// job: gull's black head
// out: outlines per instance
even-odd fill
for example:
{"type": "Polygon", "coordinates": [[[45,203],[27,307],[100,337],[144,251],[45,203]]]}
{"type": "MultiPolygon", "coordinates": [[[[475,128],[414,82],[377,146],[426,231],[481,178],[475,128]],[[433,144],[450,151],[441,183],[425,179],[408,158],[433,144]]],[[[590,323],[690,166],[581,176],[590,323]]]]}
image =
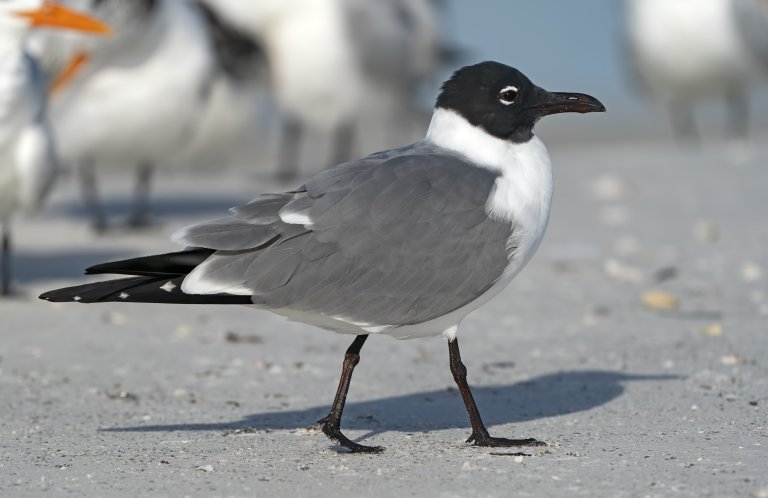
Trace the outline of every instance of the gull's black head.
{"type": "Polygon", "coordinates": [[[605,107],[596,98],[587,95],[572,93],[551,93],[535,85],[521,72],[511,67],[496,62],[489,61],[461,68],[444,84],[436,103],[436,108],[451,110],[456,112],[473,125],[480,127],[490,134],[498,138],[519,143],[527,142],[533,136],[533,127],[539,119],[546,115],[567,112],[587,113],[592,112],[605,112],[605,107]]]}

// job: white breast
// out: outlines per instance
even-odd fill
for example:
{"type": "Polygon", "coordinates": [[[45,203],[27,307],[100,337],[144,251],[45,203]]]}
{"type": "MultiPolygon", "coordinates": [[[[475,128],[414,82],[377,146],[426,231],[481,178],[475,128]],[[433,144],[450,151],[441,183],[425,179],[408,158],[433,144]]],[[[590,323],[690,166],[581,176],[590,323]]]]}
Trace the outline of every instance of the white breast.
{"type": "Polygon", "coordinates": [[[530,259],[538,247],[547,227],[553,191],[553,181],[550,158],[545,145],[536,135],[530,141],[524,144],[517,144],[510,149],[501,166],[502,176],[497,179],[492,194],[487,203],[487,208],[491,216],[511,222],[514,227],[509,249],[514,252],[504,277],[510,279],[516,275],[530,259]]]}
{"type": "Polygon", "coordinates": [[[21,130],[32,120],[39,111],[41,105],[40,100],[42,96],[39,89],[32,80],[32,72],[29,59],[25,56],[20,47],[3,47],[0,41],[0,150],[6,149],[15,143],[21,130]]]}
{"type": "Polygon", "coordinates": [[[0,115],[0,223],[5,222],[19,208],[30,210],[36,208],[47,192],[54,177],[56,164],[53,155],[50,134],[43,121],[39,119],[42,109],[44,97],[41,82],[34,78],[36,73],[33,69],[31,60],[19,49],[0,52],[0,115]]]}

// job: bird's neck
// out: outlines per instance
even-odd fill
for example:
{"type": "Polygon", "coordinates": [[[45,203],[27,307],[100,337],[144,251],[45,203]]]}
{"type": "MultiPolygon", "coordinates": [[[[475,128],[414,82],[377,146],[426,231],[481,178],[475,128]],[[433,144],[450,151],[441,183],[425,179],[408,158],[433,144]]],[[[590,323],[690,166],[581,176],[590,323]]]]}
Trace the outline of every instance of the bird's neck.
{"type": "Polygon", "coordinates": [[[488,208],[495,217],[509,221],[516,220],[529,227],[537,233],[542,233],[547,222],[553,187],[551,164],[548,152],[542,141],[534,135],[526,142],[518,143],[494,137],[480,128],[471,124],[456,112],[438,108],[434,113],[427,135],[426,140],[437,146],[461,154],[477,166],[491,170],[499,174],[492,197],[489,201],[488,208]]]}
{"type": "MultiPolygon", "coordinates": [[[[514,158],[519,150],[526,148],[527,143],[517,143],[495,137],[479,127],[472,124],[455,111],[436,107],[426,136],[426,140],[437,146],[459,153],[480,166],[502,173],[509,167],[510,160],[514,158]]],[[[538,141],[535,135],[530,141],[538,141]]]]}

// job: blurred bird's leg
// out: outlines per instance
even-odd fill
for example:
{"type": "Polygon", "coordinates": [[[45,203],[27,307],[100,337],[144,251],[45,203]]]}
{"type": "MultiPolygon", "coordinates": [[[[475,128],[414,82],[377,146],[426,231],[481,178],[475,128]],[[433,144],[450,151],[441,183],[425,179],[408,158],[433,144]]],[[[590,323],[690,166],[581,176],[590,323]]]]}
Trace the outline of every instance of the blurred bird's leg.
{"type": "Polygon", "coordinates": [[[107,225],[106,217],[103,210],[98,193],[95,175],[94,164],[91,159],[85,159],[79,165],[78,172],[84,204],[91,218],[92,228],[96,233],[102,233],[106,231],[107,225]]]}
{"type": "Polygon", "coordinates": [[[329,414],[318,422],[322,425],[322,431],[331,439],[337,442],[354,453],[377,453],[383,451],[383,447],[373,446],[365,446],[351,441],[340,431],[340,423],[354,368],[359,362],[360,358],[359,354],[369,335],[358,335],[345,353],[343,367],[336,395],[329,414]]]}
{"type": "Polygon", "coordinates": [[[5,296],[9,296],[11,293],[11,233],[10,222],[6,221],[1,224],[2,227],[0,255],[0,295],[5,296]]]}
{"type": "Polygon", "coordinates": [[[339,124],[334,131],[333,153],[331,166],[345,162],[350,161],[353,157],[355,141],[356,124],[354,119],[350,119],[339,124]]]}
{"type": "Polygon", "coordinates": [[[145,228],[151,225],[151,221],[149,213],[150,209],[150,203],[151,181],[154,171],[154,165],[149,162],[142,162],[137,168],[137,176],[132,213],[128,220],[128,226],[137,229],[145,228]]]}
{"type": "Polygon", "coordinates": [[[728,148],[729,155],[731,160],[739,164],[748,162],[753,156],[753,151],[749,141],[749,123],[750,119],[749,104],[749,96],[745,88],[735,87],[729,90],[727,96],[727,100],[729,115],[726,132],[729,141],[728,148]]]}
{"type": "Polygon", "coordinates": [[[750,118],[749,109],[749,100],[747,92],[743,88],[737,87],[729,90],[727,96],[727,101],[729,109],[729,117],[727,133],[729,138],[737,142],[747,142],[749,134],[749,122],[750,118]]]}
{"type": "Polygon", "coordinates": [[[472,395],[466,379],[467,374],[467,370],[462,362],[459,349],[458,340],[454,338],[448,342],[449,348],[449,363],[452,374],[464,401],[470,420],[472,427],[472,435],[466,440],[477,446],[502,447],[544,446],[547,444],[532,438],[520,439],[515,439],[497,438],[490,436],[482,420],[472,395]]]}
{"type": "Polygon", "coordinates": [[[674,133],[679,141],[697,144],[700,140],[693,113],[693,109],[690,103],[679,101],[671,101],[669,104],[669,114],[674,133]]]}
{"type": "Polygon", "coordinates": [[[293,116],[285,115],[283,119],[281,138],[276,176],[276,179],[282,183],[286,183],[297,180],[299,174],[299,160],[304,132],[303,126],[299,120],[293,116]]]}

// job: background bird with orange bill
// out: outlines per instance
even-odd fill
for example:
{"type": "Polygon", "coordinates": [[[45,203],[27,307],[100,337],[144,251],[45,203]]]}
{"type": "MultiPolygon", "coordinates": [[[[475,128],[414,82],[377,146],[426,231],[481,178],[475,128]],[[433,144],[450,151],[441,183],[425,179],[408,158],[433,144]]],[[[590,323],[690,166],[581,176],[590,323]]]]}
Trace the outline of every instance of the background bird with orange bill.
{"type": "Polygon", "coordinates": [[[78,0],[77,6],[82,6],[114,28],[114,36],[102,39],[63,37],[53,34],[39,38],[36,49],[45,60],[53,80],[50,98],[50,116],[62,165],[79,170],[85,203],[92,217],[92,225],[99,233],[107,228],[108,222],[96,184],[96,172],[105,168],[137,171],[137,181],[132,212],[128,216],[128,226],[135,228],[146,226],[149,220],[149,192],[151,177],[156,166],[170,165],[193,139],[212,87],[215,61],[212,47],[201,12],[191,2],[174,0],[78,0]]]}
{"type": "Polygon", "coordinates": [[[11,218],[16,212],[33,210],[42,202],[51,185],[57,170],[54,145],[46,118],[46,88],[36,62],[28,53],[25,46],[28,32],[36,28],[70,29],[90,33],[105,34],[110,33],[110,28],[100,21],[53,2],[38,0],[9,0],[0,3],[0,223],[2,230],[0,281],[0,295],[8,295],[11,291],[11,218]]]}

